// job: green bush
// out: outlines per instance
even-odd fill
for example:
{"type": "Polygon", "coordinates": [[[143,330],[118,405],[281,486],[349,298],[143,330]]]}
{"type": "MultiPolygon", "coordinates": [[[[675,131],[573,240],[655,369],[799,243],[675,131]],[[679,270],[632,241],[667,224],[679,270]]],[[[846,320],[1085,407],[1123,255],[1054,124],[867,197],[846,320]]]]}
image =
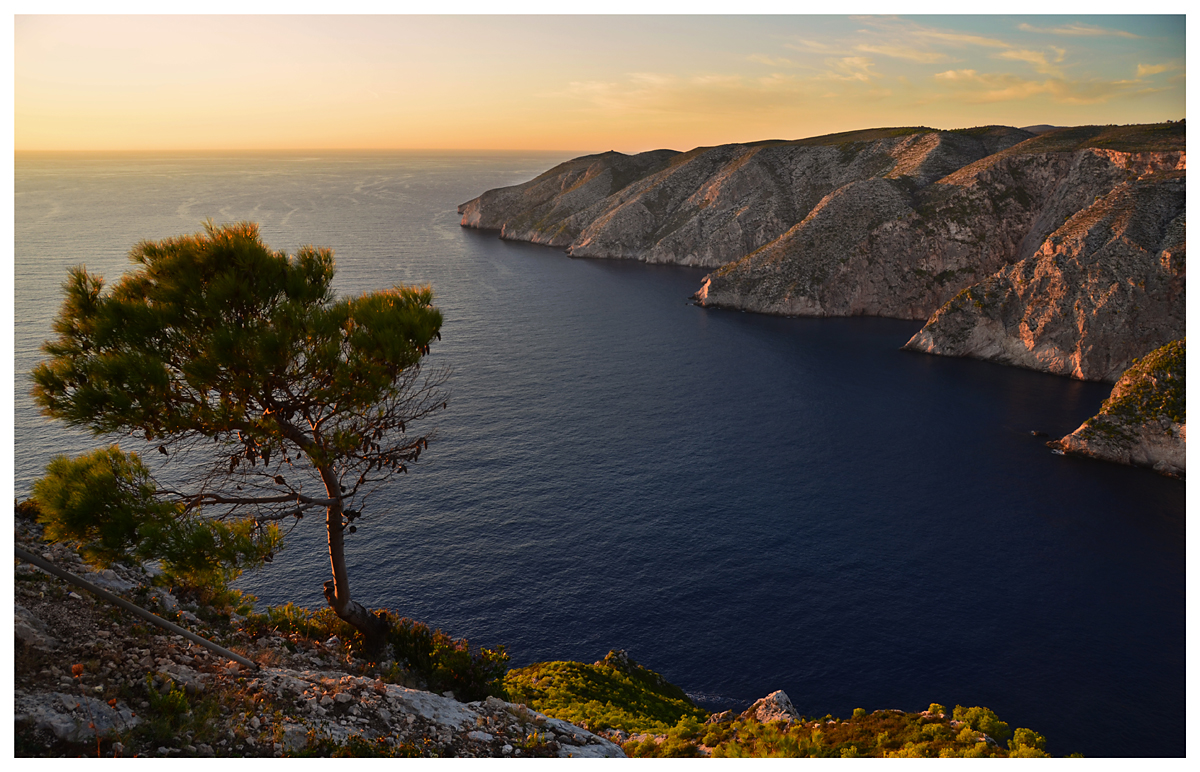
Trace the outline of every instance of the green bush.
{"type": "Polygon", "coordinates": [[[170,741],[189,733],[195,742],[216,742],[218,738],[221,708],[220,698],[215,695],[191,696],[181,687],[168,678],[161,690],[155,686],[155,676],[148,674],[145,681],[145,692],[149,702],[149,708],[140,712],[144,721],[134,730],[146,743],[155,745],[170,741]]]}
{"type": "Polygon", "coordinates": [[[1027,728],[1019,728],[1014,731],[1013,736],[1008,743],[1011,757],[1043,757],[1048,756],[1044,751],[1046,741],[1045,737],[1027,728]]]}
{"type": "MultiPolygon", "coordinates": [[[[503,694],[502,683],[509,659],[503,647],[472,649],[466,639],[455,639],[440,630],[431,630],[422,623],[382,610],[374,612],[388,624],[385,647],[389,645],[396,661],[422,678],[430,689],[440,692],[451,689],[460,701],[472,701],[503,694]]],[[[263,614],[250,616],[246,626],[257,635],[270,631],[287,634],[294,633],[313,640],[323,640],[335,635],[353,651],[365,651],[362,633],[338,617],[331,608],[326,607],[314,612],[291,604],[267,609],[263,614]]]]}
{"type": "Polygon", "coordinates": [[[977,730],[968,725],[956,732],[948,715],[931,710],[920,714],[887,710],[857,714],[847,721],[805,718],[786,726],[777,722],[767,725],[750,720],[723,721],[705,726],[704,744],[712,749],[712,756],[722,758],[761,757],[802,757],[825,758],[850,757],[926,758],[1029,757],[1044,756],[1044,738],[1029,730],[1017,730],[1009,750],[981,739],[979,732],[989,730],[1003,736],[1008,727],[986,708],[963,708],[958,708],[959,720],[971,720],[984,729],[977,730]]]}
{"type": "Polygon", "coordinates": [[[616,727],[633,734],[644,732],[665,734],[687,717],[692,721],[703,721],[709,714],[695,706],[682,690],[666,681],[662,676],[615,652],[610,652],[603,661],[592,665],[561,661],[539,663],[509,672],[503,680],[508,701],[524,704],[547,715],[577,724],[584,724],[594,732],[616,727]]]}
{"type": "Polygon", "coordinates": [[[989,709],[984,707],[965,708],[958,704],[953,711],[954,719],[966,723],[973,729],[988,735],[998,742],[1003,742],[1012,734],[1008,724],[999,720],[995,713],[989,709]]]}
{"type": "Polygon", "coordinates": [[[180,504],[159,499],[150,473],[136,453],[125,454],[115,445],[71,458],[56,455],[47,466],[45,476],[33,483],[33,497],[47,541],[76,544],[86,561],[100,568],[119,561],[159,561],[168,582],[196,590],[206,599],[228,593],[228,584],[245,570],[259,567],[279,549],[282,538],[277,526],[246,519],[229,522],[202,518],[185,511],[180,504]]]}

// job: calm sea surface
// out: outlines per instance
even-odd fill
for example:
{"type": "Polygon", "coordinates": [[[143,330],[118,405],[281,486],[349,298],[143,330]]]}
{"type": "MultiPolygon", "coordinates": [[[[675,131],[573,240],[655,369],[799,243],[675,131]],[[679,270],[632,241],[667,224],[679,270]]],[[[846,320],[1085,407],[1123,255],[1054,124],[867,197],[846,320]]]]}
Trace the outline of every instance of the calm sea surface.
{"type": "MultiPolygon", "coordinates": [[[[80,264],[115,280],[133,243],[198,231],[204,219],[258,221],[269,245],[291,251],[308,242],[336,250],[339,292],[356,293],[402,283],[432,283],[446,321],[430,362],[452,367],[450,409],[437,416],[437,440],[416,469],[371,501],[348,547],[352,590],[365,605],[388,607],[481,645],[506,645],[515,666],[548,659],[594,660],[619,647],[715,709],[740,706],[783,688],[802,714],[846,716],[856,707],[919,710],[936,703],[991,706],[1006,722],[1044,732],[1055,755],[1183,755],[1185,751],[1185,486],[1146,471],[1051,455],[1031,429],[1060,437],[1098,409],[1108,387],[982,363],[900,352],[917,323],[880,319],[785,319],[703,309],[687,304],[704,271],[631,262],[569,259],[563,253],[459,228],[455,206],[487,189],[530,179],[564,155],[313,154],[17,157],[15,187],[15,495],[23,497],[52,454],[81,452],[98,441],[40,418],[28,395],[28,374],[50,332],[67,267],[80,264]]],[[[263,602],[320,606],[328,565],[319,518],[309,518],[269,568],[240,582],[263,602]]]]}

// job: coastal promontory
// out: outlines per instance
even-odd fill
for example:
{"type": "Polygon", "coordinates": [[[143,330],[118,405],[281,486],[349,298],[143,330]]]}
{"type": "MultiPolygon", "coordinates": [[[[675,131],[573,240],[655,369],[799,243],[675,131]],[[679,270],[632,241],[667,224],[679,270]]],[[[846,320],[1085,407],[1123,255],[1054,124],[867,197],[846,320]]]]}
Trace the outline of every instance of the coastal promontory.
{"type": "Polygon", "coordinates": [[[1166,474],[1181,476],[1185,473],[1186,441],[1186,351],[1185,340],[1171,342],[1135,362],[1116,384],[1098,414],[1087,421],[1071,434],[1049,444],[1066,452],[1132,465],[1149,467],[1166,474]]]}
{"type": "Polygon", "coordinates": [[[714,268],[694,295],[700,305],[783,315],[824,316],[871,315],[930,321],[907,347],[929,353],[983,358],[1086,379],[1115,382],[1132,360],[1184,335],[1186,154],[1184,122],[1149,125],[1058,128],[1038,133],[1000,125],[947,131],[919,127],[866,130],[793,141],[768,141],[701,148],[682,153],[662,149],[632,156],[611,152],[570,160],[523,184],[487,192],[459,207],[464,227],[499,230],[501,238],[556,246],[577,257],[622,258],[714,268]]]}
{"type": "Polygon", "coordinates": [[[1134,361],[1186,335],[1186,124],[1182,121],[1148,125],[1014,128],[994,126],[947,130],[918,127],[871,129],[790,141],[777,140],[625,155],[611,151],[570,160],[523,184],[489,191],[459,207],[464,227],[498,230],[501,238],[559,247],[573,257],[620,258],[712,268],[693,297],[697,305],[788,316],[882,316],[927,322],[904,347],[914,352],[978,358],[1091,381],[1118,382],[1134,361]]]}

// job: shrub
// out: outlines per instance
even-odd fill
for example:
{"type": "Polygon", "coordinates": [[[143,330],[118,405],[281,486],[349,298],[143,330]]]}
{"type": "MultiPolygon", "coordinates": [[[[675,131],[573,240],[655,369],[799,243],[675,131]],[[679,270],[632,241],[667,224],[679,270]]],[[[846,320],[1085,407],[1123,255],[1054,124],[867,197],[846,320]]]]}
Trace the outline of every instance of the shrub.
{"type": "Polygon", "coordinates": [[[988,735],[998,742],[1004,742],[1011,734],[1008,724],[999,720],[995,713],[986,707],[978,707],[966,708],[959,705],[954,708],[953,719],[964,722],[974,729],[988,735]]]}
{"type": "Polygon", "coordinates": [[[71,458],[56,455],[47,466],[45,476],[33,483],[33,497],[47,541],[76,544],[86,561],[100,568],[119,561],[159,561],[168,582],[199,591],[206,598],[227,593],[229,583],[245,570],[261,566],[279,547],[282,537],[276,525],[244,520],[231,523],[199,518],[174,502],[159,500],[148,470],[136,453],[125,454],[115,445],[71,458]]]}
{"type": "Polygon", "coordinates": [[[511,671],[503,678],[508,701],[522,703],[548,715],[577,724],[584,723],[594,732],[616,727],[633,734],[644,732],[663,734],[680,724],[681,719],[704,720],[708,713],[695,706],[682,690],[669,683],[658,674],[615,652],[610,652],[603,661],[592,665],[562,661],[539,663],[511,671]]]}
{"type": "Polygon", "coordinates": [[[1019,728],[1014,731],[1013,736],[1008,743],[1012,755],[1016,755],[1021,751],[1044,751],[1046,741],[1045,737],[1027,728],[1019,728]]]}
{"type": "MultiPolygon", "coordinates": [[[[422,678],[430,689],[440,692],[451,689],[460,701],[471,701],[504,694],[502,683],[509,659],[503,647],[472,649],[466,639],[455,639],[440,630],[431,630],[422,623],[382,610],[374,613],[388,624],[384,647],[389,646],[395,659],[422,678]]],[[[335,635],[354,651],[363,652],[366,645],[361,632],[338,617],[332,609],[327,607],[314,612],[289,604],[247,618],[247,627],[260,634],[269,630],[284,633],[295,633],[310,639],[324,640],[335,635]]]]}

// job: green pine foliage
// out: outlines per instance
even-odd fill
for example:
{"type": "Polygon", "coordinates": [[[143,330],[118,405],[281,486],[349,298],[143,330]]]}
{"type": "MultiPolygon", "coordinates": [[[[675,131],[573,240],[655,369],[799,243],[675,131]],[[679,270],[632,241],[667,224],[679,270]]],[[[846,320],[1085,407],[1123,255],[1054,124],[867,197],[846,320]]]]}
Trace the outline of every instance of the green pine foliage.
{"type": "Polygon", "coordinates": [[[227,522],[199,518],[184,511],[179,503],[159,499],[149,472],[137,453],[126,454],[115,445],[71,458],[60,455],[51,460],[44,476],[33,484],[33,501],[47,541],[75,544],[89,564],[103,568],[115,562],[158,561],[168,582],[214,597],[223,594],[242,571],[259,567],[280,547],[282,537],[276,525],[246,520],[227,522]]]}
{"type": "MultiPolygon", "coordinates": [[[[350,594],[344,554],[344,539],[360,530],[366,496],[419,459],[430,437],[412,432],[414,422],[447,406],[440,388],[446,372],[422,373],[421,364],[443,320],[429,287],[399,287],[340,299],[333,290],[333,251],[305,245],[292,257],[265,244],[255,223],[216,225],[210,221],[201,233],[136,244],[129,257],[137,266],[109,286],[81,266],[69,271],[64,302],[53,327],[58,336],[42,345],[49,358],[32,369],[33,395],[46,416],[105,435],[143,438],[168,458],[199,449],[199,463],[177,464],[171,490],[154,490],[145,468],[115,469],[117,483],[105,483],[101,494],[118,503],[108,506],[108,521],[88,530],[88,551],[99,560],[124,552],[137,540],[182,575],[227,582],[226,572],[241,570],[244,547],[265,545],[269,557],[279,532],[258,525],[324,511],[332,577],[324,596],[339,615],[373,637],[384,630],[350,594]],[[148,490],[181,506],[174,510],[153,508],[148,490]],[[188,518],[199,512],[235,523],[201,525],[188,518]],[[209,554],[237,559],[207,560],[209,554]]],[[[57,497],[46,484],[40,494],[49,501],[57,497]]],[[[82,515],[87,508],[58,508],[82,515]]],[[[90,471],[102,470],[102,460],[95,460],[90,471]]]]}

